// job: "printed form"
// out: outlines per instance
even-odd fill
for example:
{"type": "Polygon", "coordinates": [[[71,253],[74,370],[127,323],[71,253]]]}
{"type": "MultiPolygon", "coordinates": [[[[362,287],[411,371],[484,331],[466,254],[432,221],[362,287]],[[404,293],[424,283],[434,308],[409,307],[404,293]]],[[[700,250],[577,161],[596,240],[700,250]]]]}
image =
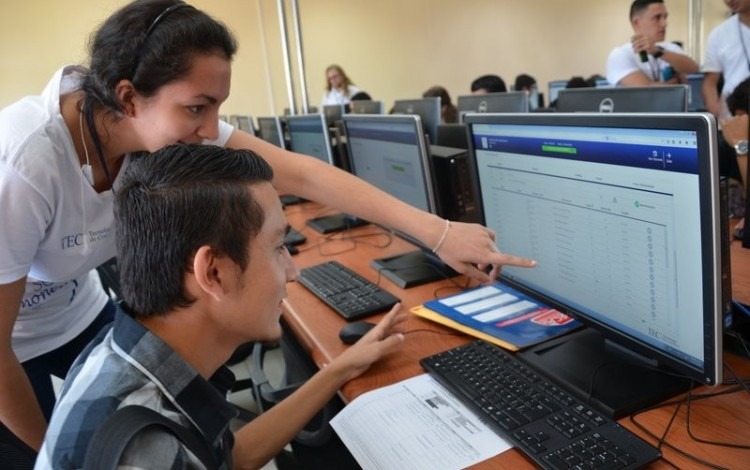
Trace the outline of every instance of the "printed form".
{"type": "Polygon", "coordinates": [[[363,394],[348,405],[331,420],[331,425],[360,465],[366,470],[387,470],[398,468],[445,470],[460,469],[477,463],[508,450],[511,446],[487,426],[470,410],[427,374],[423,374],[413,378],[363,394]]]}

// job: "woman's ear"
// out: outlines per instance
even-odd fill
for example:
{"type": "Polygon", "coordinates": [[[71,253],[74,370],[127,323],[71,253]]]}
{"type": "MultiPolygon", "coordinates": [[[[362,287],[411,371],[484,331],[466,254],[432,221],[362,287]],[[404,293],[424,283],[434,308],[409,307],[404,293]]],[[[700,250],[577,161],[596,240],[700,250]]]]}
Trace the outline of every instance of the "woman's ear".
{"type": "Polygon", "coordinates": [[[131,81],[126,79],[124,79],[119,81],[115,87],[115,93],[123,111],[123,114],[129,117],[133,117],[135,113],[135,105],[134,100],[136,96],[135,88],[131,81]]]}

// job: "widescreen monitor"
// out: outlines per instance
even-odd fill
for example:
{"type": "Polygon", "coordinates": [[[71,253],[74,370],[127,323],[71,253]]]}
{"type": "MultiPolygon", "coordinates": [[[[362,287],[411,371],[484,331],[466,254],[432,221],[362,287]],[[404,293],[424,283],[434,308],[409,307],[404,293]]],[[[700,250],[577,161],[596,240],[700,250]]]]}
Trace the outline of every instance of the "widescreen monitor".
{"type": "Polygon", "coordinates": [[[290,151],[312,156],[328,164],[333,164],[331,141],[325,116],[321,114],[311,114],[307,115],[288,116],[286,120],[290,141],[290,151]]]}
{"type": "Polygon", "coordinates": [[[258,125],[258,133],[260,138],[281,148],[285,148],[282,128],[279,117],[274,116],[272,117],[257,117],[258,125]]]}
{"type": "Polygon", "coordinates": [[[524,113],[530,110],[529,94],[524,91],[515,91],[513,92],[502,92],[472,95],[465,95],[457,97],[457,108],[460,114],[462,120],[466,113],[470,112],[513,113],[524,113]]]}
{"type": "Polygon", "coordinates": [[[627,113],[658,113],[681,112],[687,111],[688,87],[684,85],[667,85],[663,86],[635,87],[593,88],[580,88],[559,90],[556,107],[557,112],[604,112],[627,113]]]}
{"type": "Polygon", "coordinates": [[[233,125],[236,128],[252,135],[256,135],[256,131],[252,121],[252,117],[248,115],[229,115],[229,123],[233,125]]]}
{"type": "Polygon", "coordinates": [[[589,328],[520,352],[521,358],[604,412],[617,418],[685,390],[690,381],[716,385],[722,381],[722,277],[716,131],[715,119],[707,114],[549,114],[487,115],[473,114],[467,117],[470,136],[470,152],[474,153],[482,219],[487,227],[495,231],[501,251],[534,259],[539,263],[532,269],[504,266],[499,279],[585,323],[589,328]]]}
{"type": "Polygon", "coordinates": [[[688,110],[692,112],[697,112],[706,111],[706,107],[702,95],[703,73],[696,73],[694,74],[687,74],[686,78],[688,87],[688,110]]]}
{"type": "Polygon", "coordinates": [[[548,83],[548,98],[550,106],[554,103],[558,96],[559,91],[565,88],[567,84],[568,80],[553,80],[548,83]]]}
{"type": "Polygon", "coordinates": [[[353,114],[384,114],[384,105],[382,101],[364,100],[356,100],[352,101],[348,104],[349,108],[349,112],[353,114]]]}
{"type": "Polygon", "coordinates": [[[428,97],[416,99],[403,99],[394,101],[393,113],[398,114],[407,114],[418,115],[421,120],[422,127],[425,133],[429,138],[429,143],[434,144],[437,140],[437,128],[441,121],[441,102],[439,97],[428,97]]]}
{"type": "MultiPolygon", "coordinates": [[[[436,213],[435,195],[429,155],[419,115],[358,115],[346,114],[343,119],[349,149],[351,170],[353,174],[403,202],[428,212],[436,213]]],[[[373,267],[402,288],[406,288],[455,275],[431,250],[405,234],[397,232],[398,235],[419,246],[420,250],[373,261],[373,267]]]]}

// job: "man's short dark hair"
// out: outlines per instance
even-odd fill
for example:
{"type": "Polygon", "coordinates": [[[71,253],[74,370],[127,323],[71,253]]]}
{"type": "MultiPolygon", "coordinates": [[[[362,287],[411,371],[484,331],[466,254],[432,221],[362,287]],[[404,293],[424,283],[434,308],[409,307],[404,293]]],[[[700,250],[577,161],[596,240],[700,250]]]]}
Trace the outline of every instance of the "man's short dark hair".
{"type": "Polygon", "coordinates": [[[488,93],[501,92],[506,92],[507,88],[505,83],[502,78],[496,75],[483,75],[474,80],[471,84],[471,91],[474,92],[481,89],[485,89],[488,93]]]}
{"type": "Polygon", "coordinates": [[[527,74],[521,74],[516,77],[514,85],[514,90],[519,91],[525,89],[530,89],[536,84],[536,80],[531,76],[527,74]]]}
{"type": "Polygon", "coordinates": [[[750,114],[750,77],[738,85],[727,98],[727,106],[731,114],[735,116],[738,111],[743,111],[750,114]]]}
{"type": "Polygon", "coordinates": [[[235,150],[206,145],[173,145],[132,160],[123,177],[122,186],[116,192],[114,208],[118,267],[124,300],[136,315],[161,315],[173,309],[190,305],[195,300],[188,297],[183,288],[183,278],[196,251],[207,244],[217,252],[230,258],[244,271],[249,263],[248,241],[259,233],[264,221],[264,213],[250,191],[250,185],[271,181],[274,173],[266,161],[250,150],[235,150]]]}
{"type": "Polygon", "coordinates": [[[634,0],[631,5],[629,17],[631,21],[635,18],[634,17],[640,14],[648,8],[651,4],[658,3],[664,3],[664,0],[634,0]]]}

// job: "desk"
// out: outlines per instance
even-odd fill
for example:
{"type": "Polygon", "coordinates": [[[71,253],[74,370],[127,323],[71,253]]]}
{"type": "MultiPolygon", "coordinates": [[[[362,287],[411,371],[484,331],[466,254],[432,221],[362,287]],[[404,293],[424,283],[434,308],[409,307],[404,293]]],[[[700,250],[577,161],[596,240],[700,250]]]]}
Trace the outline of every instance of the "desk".
{"type": "MultiPolygon", "coordinates": [[[[326,213],[314,202],[287,207],[289,223],[309,237],[294,260],[301,267],[330,260],[334,252],[336,258],[371,281],[378,282],[377,272],[368,266],[372,259],[415,249],[412,245],[394,236],[387,247],[380,247],[388,241],[388,234],[380,228],[368,226],[351,231],[349,236],[356,236],[358,241],[342,240],[340,234],[333,236],[339,240],[322,243],[326,238],[306,227],[303,221],[326,213]]],[[[370,390],[395,383],[424,372],[417,362],[421,358],[470,341],[470,337],[412,315],[405,324],[405,331],[420,330],[407,334],[404,346],[399,352],[376,364],[362,376],[346,384],[340,392],[343,399],[349,401],[370,390]]],[[[323,367],[347,348],[338,338],[338,331],[346,322],[300,285],[293,283],[288,286],[288,297],[283,306],[283,315],[293,332],[318,366],[323,367]]],[[[750,394],[731,394],[694,403],[691,410],[692,432],[703,438],[717,441],[750,444],[750,394]]],[[[684,405],[667,436],[667,442],[714,463],[730,468],[746,468],[750,459],[750,451],[698,444],[689,437],[686,430],[684,405]]],[[[406,310],[431,299],[458,291],[453,282],[446,280],[404,290],[384,278],[380,284],[400,298],[406,310]]],[[[734,294],[736,299],[750,304],[750,250],[744,250],[738,242],[731,245],[734,294]]],[[[477,465],[472,469],[511,468],[535,468],[519,451],[512,450],[477,465]]],[[[638,417],[639,421],[656,434],[661,435],[675,408],[670,407],[649,412],[638,417]]],[[[727,352],[725,359],[741,376],[750,375],[750,362],[727,352]]],[[[695,463],[664,447],[664,457],[680,468],[696,467],[695,463]]],[[[654,442],[625,417],[619,422],[649,441],[654,442]]],[[[663,460],[649,467],[655,469],[674,468],[663,460]]],[[[464,286],[467,279],[460,277],[454,280],[464,286]]],[[[701,392],[716,391],[707,387],[700,387],[701,392]]]]}

